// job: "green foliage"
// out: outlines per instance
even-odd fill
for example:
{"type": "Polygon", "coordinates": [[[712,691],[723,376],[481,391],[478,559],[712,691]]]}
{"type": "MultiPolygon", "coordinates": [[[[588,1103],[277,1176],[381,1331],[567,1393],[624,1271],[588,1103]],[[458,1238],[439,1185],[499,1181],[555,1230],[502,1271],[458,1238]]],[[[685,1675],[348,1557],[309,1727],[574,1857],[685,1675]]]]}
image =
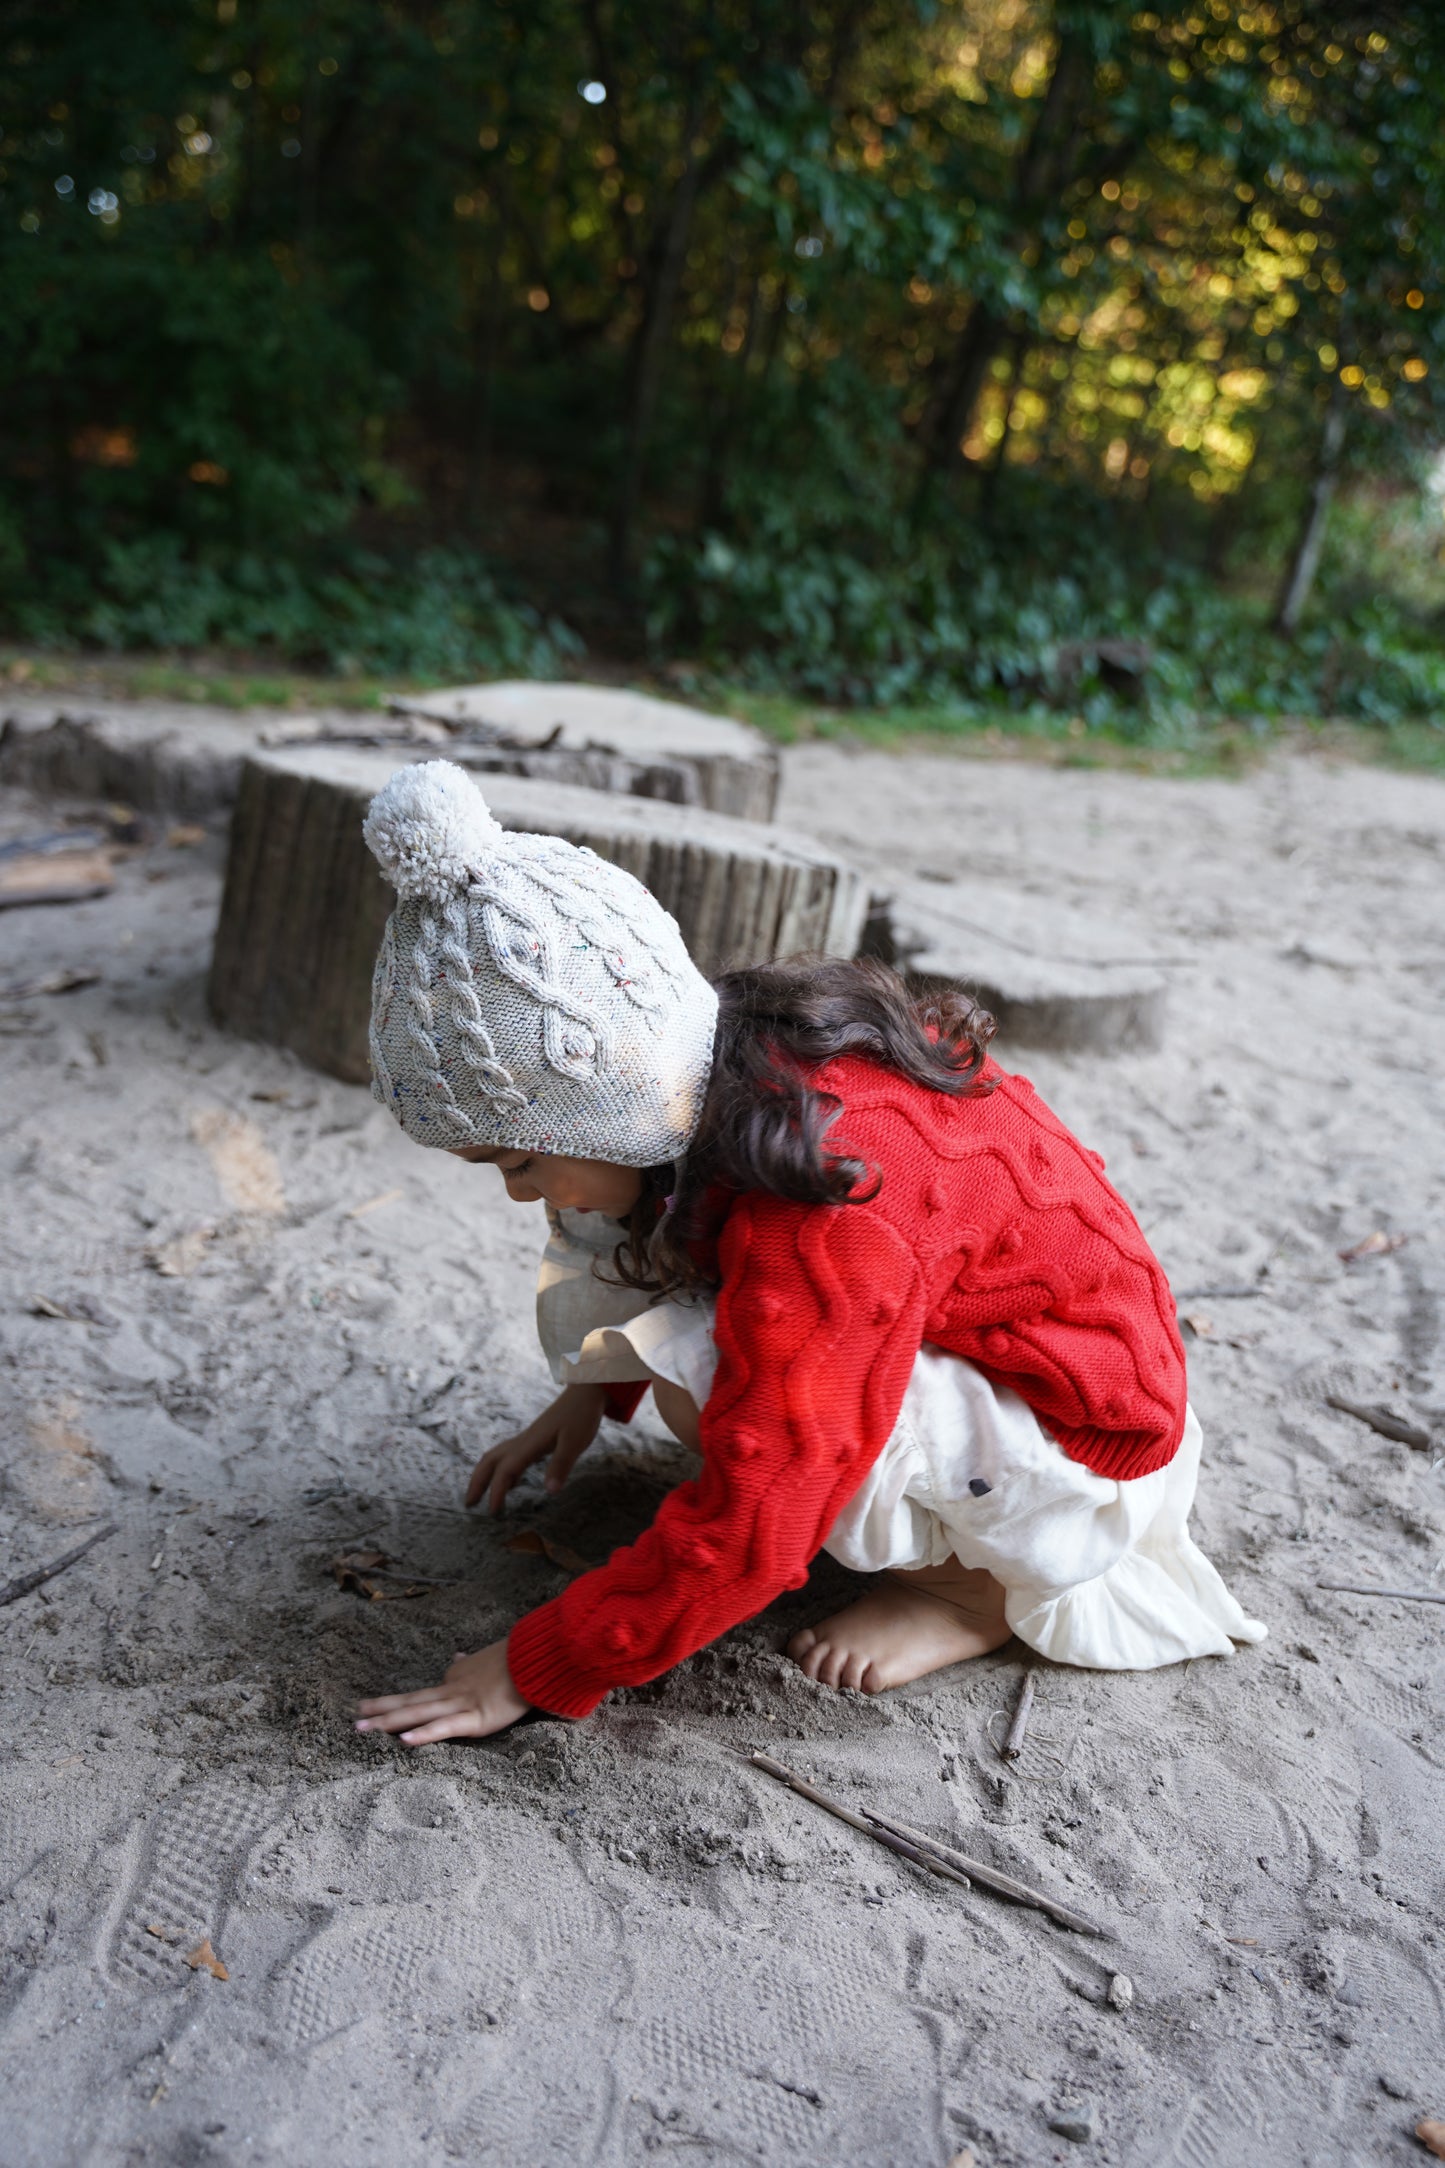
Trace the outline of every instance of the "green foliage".
{"type": "Polygon", "coordinates": [[[283,658],[432,674],[556,666],[577,623],[613,646],[664,645],[830,700],[1056,701],[1125,729],[1166,731],[1189,708],[1260,714],[1315,702],[1358,716],[1438,712],[1433,620],[1443,598],[1433,543],[1401,590],[1352,533],[1325,557],[1332,600],[1293,646],[1269,634],[1263,591],[1300,541],[1327,408],[1346,417],[1345,497],[1379,508],[1381,482],[1413,487],[1445,359],[1445,15],[1426,0],[1160,0],[652,0],[438,0],[422,12],[375,0],[10,1],[0,48],[0,631],[72,643],[247,646],[283,658]],[[1146,640],[1155,656],[1137,707],[1060,652],[1098,638],[1146,640]],[[1250,597],[1226,599],[1216,574],[1228,562],[1250,597]]]}
{"type": "Polygon", "coordinates": [[[214,563],[187,550],[181,536],[160,533],[129,542],[108,541],[82,593],[70,582],[60,595],[19,596],[11,605],[12,627],[24,638],[54,647],[80,643],[106,650],[235,648],[255,652],[268,650],[315,669],[341,674],[450,679],[497,676],[554,676],[581,651],[577,638],[563,623],[501,596],[491,571],[475,554],[433,547],[403,567],[371,553],[353,552],[329,571],[260,553],[231,554],[214,563]]]}
{"type": "Polygon", "coordinates": [[[996,719],[1057,713],[1127,742],[1186,743],[1202,719],[1233,718],[1264,729],[1284,719],[1322,715],[1381,725],[1424,714],[1445,730],[1445,649],[1438,627],[1374,595],[1313,622],[1290,644],[1271,633],[1264,608],[1224,593],[1200,575],[1181,570],[1153,584],[1129,578],[1122,553],[1073,549],[1068,570],[993,558],[977,537],[959,535],[951,549],[885,549],[878,561],[773,531],[748,550],[712,536],[686,561],[676,545],[660,544],[652,562],[653,631],[659,653],[682,647],[708,669],[752,691],[788,691],[836,707],[938,709],[996,719]]]}

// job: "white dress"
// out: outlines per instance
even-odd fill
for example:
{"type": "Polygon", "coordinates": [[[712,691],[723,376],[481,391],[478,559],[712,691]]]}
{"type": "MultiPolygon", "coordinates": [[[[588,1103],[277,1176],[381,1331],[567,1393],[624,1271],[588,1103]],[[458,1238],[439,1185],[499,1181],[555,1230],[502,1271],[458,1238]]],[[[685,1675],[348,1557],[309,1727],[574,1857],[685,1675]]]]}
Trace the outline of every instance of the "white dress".
{"type": "MultiPolygon", "coordinates": [[[[986,1568],[1004,1585],[1006,1620],[1017,1637],[1052,1661],[1099,1669],[1150,1669],[1196,1656],[1231,1653],[1234,1641],[1259,1642],[1268,1630],[1245,1614],[1186,1530],[1200,1465],[1201,1431],[1191,1408],[1177,1456],[1162,1470],[1126,1481],[1100,1476],[1067,1456],[1017,1393],[992,1383],[968,1360],[925,1344],[918,1354],[895,1428],[822,1546],[854,1572],[941,1566],[952,1554],[967,1568],[986,1568]]],[[[593,1265],[610,1258],[623,1230],[599,1214],[549,1213],[551,1232],[538,1279],[537,1315],[542,1346],[558,1383],[621,1383],[663,1378],[687,1390],[701,1408],[710,1394],[717,1361],[710,1300],[650,1299],[596,1277],[593,1265]]]]}

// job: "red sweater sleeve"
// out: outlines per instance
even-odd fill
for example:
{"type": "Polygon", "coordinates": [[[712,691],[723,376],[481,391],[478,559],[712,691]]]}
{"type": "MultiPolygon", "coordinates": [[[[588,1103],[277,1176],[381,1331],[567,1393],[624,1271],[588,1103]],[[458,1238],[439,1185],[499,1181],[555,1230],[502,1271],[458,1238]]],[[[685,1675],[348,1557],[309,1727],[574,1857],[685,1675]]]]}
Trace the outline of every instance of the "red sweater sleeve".
{"type": "Polygon", "coordinates": [[[519,1692],[534,1705],[564,1716],[585,1716],[615,1686],[643,1684],[764,1607],[785,1589],[801,1585],[834,1520],[881,1450],[896,1420],[920,1342],[925,1299],[916,1262],[898,1234],[866,1204],[816,1208],[752,1194],[736,1203],[722,1233],[715,1337],[720,1361],[702,1420],[703,1472],[671,1493],[644,1535],[517,1624],[508,1641],[509,1668],[519,1692]]]}

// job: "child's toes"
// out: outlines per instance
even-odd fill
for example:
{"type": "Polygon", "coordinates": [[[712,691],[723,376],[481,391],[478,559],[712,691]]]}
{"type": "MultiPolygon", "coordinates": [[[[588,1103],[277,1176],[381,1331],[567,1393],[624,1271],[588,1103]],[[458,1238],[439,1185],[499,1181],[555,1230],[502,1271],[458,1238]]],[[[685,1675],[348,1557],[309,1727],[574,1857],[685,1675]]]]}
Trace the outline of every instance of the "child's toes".
{"type": "Polygon", "coordinates": [[[825,1657],[814,1677],[827,1687],[836,1690],[843,1684],[844,1674],[850,1662],[850,1653],[847,1647],[825,1644],[825,1657]]]}
{"type": "Polygon", "coordinates": [[[818,1636],[812,1627],[805,1627],[793,1636],[787,1644],[786,1653],[793,1660],[802,1665],[805,1657],[817,1646],[818,1636]]]}
{"type": "Polygon", "coordinates": [[[841,1687],[856,1691],[866,1691],[865,1680],[871,1669],[871,1661],[867,1653],[854,1650],[847,1654],[841,1667],[838,1683],[841,1687]]]}

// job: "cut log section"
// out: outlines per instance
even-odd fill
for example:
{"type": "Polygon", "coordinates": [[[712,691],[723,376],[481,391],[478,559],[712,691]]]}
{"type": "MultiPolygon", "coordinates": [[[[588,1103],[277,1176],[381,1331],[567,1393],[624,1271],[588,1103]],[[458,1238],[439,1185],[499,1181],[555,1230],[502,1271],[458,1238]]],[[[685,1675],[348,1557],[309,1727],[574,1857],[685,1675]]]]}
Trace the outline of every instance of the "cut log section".
{"type": "MultiPolygon", "coordinates": [[[[453,732],[476,733],[511,750],[556,761],[555,780],[598,787],[591,774],[570,772],[566,764],[585,760],[621,762],[639,771],[662,766],[681,770],[693,780],[683,800],[739,818],[766,821],[774,816],[779,780],[778,752],[760,733],[746,724],[629,690],[566,682],[503,681],[392,699],[392,711],[439,722],[453,732]]],[[[492,766],[484,747],[467,748],[453,755],[468,765],[492,766]]],[[[638,794],[673,797],[671,788],[650,788],[638,794]]]]}
{"type": "Polygon", "coordinates": [[[0,721],[0,783],[28,788],[41,794],[116,802],[132,808],[198,818],[226,810],[234,800],[242,761],[256,746],[263,723],[234,713],[175,704],[98,706],[73,711],[18,708],[0,721]]]}
{"type": "Polygon", "coordinates": [[[778,753],[762,735],[743,724],[647,697],[598,687],[515,682],[392,701],[392,713],[335,711],[305,715],[245,714],[177,703],[87,703],[83,710],[18,703],[0,722],[0,781],[50,794],[117,801],[138,809],[202,817],[230,809],[237,792],[242,761],[252,752],[310,744],[394,749],[396,761],[446,756],[477,772],[518,775],[552,783],[665,800],[756,820],[771,819],[778,788],[778,753]]]}
{"type": "MultiPolygon", "coordinates": [[[[365,1080],[371,973],[392,897],[361,837],[367,803],[398,765],[393,753],[309,747],[253,756],[244,763],[233,819],[227,875],[210,979],[210,1002],[217,1020],[242,1034],[289,1047],[316,1066],[348,1080],[365,1080]]],[[[810,839],[697,809],[500,776],[487,779],[485,796],[496,819],[511,830],[562,835],[634,873],[677,919],[690,951],[704,972],[807,950],[851,956],[860,937],[868,896],[860,876],[810,839]]]]}
{"type": "Polygon", "coordinates": [[[1167,991],[1162,959],[1149,956],[1120,929],[1090,916],[994,883],[901,881],[886,895],[873,895],[862,950],[896,966],[921,991],[952,983],[963,986],[993,1014],[1000,1026],[999,1051],[1028,1046],[1060,1051],[1142,1051],[1162,1045],[1167,991]]]}

